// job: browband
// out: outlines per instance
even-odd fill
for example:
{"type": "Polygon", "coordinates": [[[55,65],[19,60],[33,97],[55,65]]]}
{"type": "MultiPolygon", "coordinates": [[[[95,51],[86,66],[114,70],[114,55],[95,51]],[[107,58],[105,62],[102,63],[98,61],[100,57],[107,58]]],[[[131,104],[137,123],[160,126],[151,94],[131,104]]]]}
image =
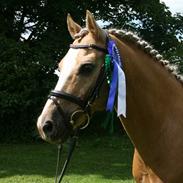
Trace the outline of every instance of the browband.
{"type": "Polygon", "coordinates": [[[82,45],[78,45],[70,44],[70,48],[77,49],[86,49],[84,48],[89,49],[95,49],[99,51],[101,51],[105,53],[108,53],[107,49],[101,47],[94,44],[82,45]]]}

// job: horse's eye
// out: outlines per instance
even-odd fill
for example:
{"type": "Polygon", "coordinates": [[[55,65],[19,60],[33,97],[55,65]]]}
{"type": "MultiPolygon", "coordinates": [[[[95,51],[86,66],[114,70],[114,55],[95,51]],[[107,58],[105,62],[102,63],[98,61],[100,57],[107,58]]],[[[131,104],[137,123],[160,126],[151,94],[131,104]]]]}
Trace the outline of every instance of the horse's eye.
{"type": "Polygon", "coordinates": [[[79,74],[86,75],[88,75],[94,70],[95,66],[94,64],[89,63],[81,65],[81,67],[79,69],[79,74]]]}

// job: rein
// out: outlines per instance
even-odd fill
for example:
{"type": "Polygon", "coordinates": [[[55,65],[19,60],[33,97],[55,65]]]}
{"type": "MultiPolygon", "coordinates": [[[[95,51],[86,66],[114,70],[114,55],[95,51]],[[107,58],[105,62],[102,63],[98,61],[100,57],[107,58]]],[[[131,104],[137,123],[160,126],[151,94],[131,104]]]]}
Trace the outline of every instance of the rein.
{"type": "MultiPolygon", "coordinates": [[[[73,126],[75,121],[74,118],[78,114],[85,115],[85,116],[87,120],[84,126],[80,127],[80,129],[84,129],[85,128],[89,125],[91,113],[91,108],[92,104],[99,95],[99,92],[101,87],[103,83],[106,78],[105,69],[104,70],[105,65],[103,64],[97,79],[96,84],[93,89],[92,88],[87,98],[84,100],[79,97],[73,95],[65,92],[63,91],[52,90],[49,95],[48,98],[53,101],[53,102],[57,108],[58,111],[63,118],[65,120],[63,120],[65,125],[68,129],[73,130],[73,126]],[[68,124],[66,115],[63,110],[58,101],[58,99],[63,99],[75,104],[79,106],[81,109],[76,111],[71,114],[69,123],[68,124]]],[[[61,144],[60,146],[59,144],[58,148],[57,165],[56,170],[55,183],[60,183],[65,173],[73,152],[78,138],[79,133],[79,129],[78,127],[75,131],[74,129],[74,135],[71,137],[70,142],[69,151],[61,172],[59,176],[58,175],[59,166],[60,162],[60,156],[62,148],[61,144]]],[[[104,53],[108,53],[107,49],[106,49],[94,44],[84,45],[75,45],[71,44],[69,48],[78,49],[95,49],[104,53]]]]}
{"type": "Polygon", "coordinates": [[[59,176],[58,175],[60,160],[61,153],[62,149],[62,145],[58,145],[58,149],[57,162],[56,168],[55,183],[60,183],[62,180],[66,171],[67,167],[69,163],[74,150],[77,142],[79,130],[77,129],[74,134],[72,138],[70,139],[69,146],[68,154],[66,159],[63,165],[61,172],[59,176]]]}

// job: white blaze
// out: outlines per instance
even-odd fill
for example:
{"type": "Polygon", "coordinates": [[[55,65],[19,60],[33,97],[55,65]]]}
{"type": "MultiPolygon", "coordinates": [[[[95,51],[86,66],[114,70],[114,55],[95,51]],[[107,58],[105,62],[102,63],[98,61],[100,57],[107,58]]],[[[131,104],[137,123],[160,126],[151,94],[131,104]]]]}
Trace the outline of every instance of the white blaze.
{"type": "MultiPolygon", "coordinates": [[[[55,90],[61,91],[63,86],[65,85],[66,81],[67,81],[69,76],[72,72],[76,64],[76,58],[78,54],[78,50],[76,49],[72,49],[73,48],[69,49],[69,50],[65,56],[62,61],[63,62],[62,65],[62,70],[60,73],[58,70],[56,74],[59,75],[59,78],[55,88],[55,90]]],[[[53,101],[48,99],[46,103],[42,112],[42,114],[43,114],[47,113],[48,108],[49,110],[50,105],[54,104],[53,103],[53,101]]],[[[42,117],[42,115],[39,118],[38,122],[38,126],[41,125],[42,117]]]]}
{"type": "Polygon", "coordinates": [[[71,47],[65,56],[62,61],[63,62],[62,65],[62,69],[59,75],[59,78],[55,88],[55,90],[61,91],[66,82],[74,69],[76,65],[76,59],[78,54],[78,50],[77,49],[73,49],[71,47]]]}

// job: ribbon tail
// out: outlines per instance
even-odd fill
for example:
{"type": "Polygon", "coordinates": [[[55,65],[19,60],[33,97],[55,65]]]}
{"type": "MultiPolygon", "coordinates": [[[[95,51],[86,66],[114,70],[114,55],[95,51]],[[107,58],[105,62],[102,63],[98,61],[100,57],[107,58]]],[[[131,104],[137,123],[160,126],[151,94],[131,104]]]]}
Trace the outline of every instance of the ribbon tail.
{"type": "Polygon", "coordinates": [[[117,63],[118,69],[118,98],[117,102],[118,100],[117,107],[117,115],[120,116],[122,114],[126,119],[126,81],[125,74],[124,72],[118,64],[117,63]]]}
{"type": "Polygon", "coordinates": [[[106,110],[112,112],[113,110],[115,100],[117,88],[118,76],[118,68],[116,63],[114,63],[114,66],[112,76],[112,80],[110,85],[109,96],[108,98],[106,110]]]}
{"type": "Polygon", "coordinates": [[[116,94],[118,91],[117,104],[117,114],[118,116],[123,115],[125,118],[126,116],[126,81],[125,74],[121,67],[122,67],[120,55],[118,49],[113,40],[109,40],[108,43],[108,50],[109,54],[111,57],[113,65],[114,66],[112,76],[112,80],[110,84],[109,96],[108,98],[106,110],[112,111],[113,110],[116,94]]]}

